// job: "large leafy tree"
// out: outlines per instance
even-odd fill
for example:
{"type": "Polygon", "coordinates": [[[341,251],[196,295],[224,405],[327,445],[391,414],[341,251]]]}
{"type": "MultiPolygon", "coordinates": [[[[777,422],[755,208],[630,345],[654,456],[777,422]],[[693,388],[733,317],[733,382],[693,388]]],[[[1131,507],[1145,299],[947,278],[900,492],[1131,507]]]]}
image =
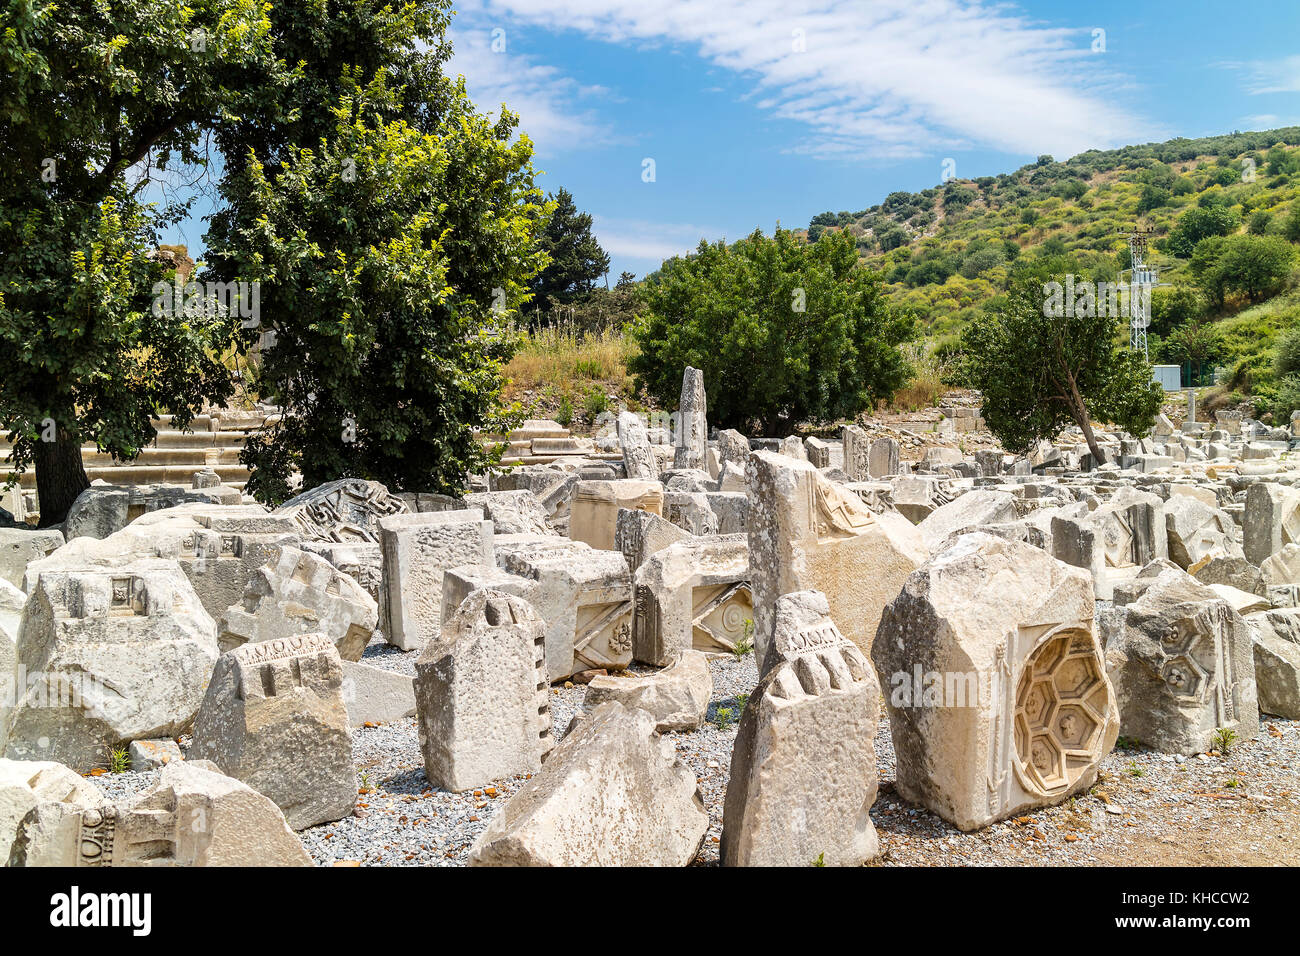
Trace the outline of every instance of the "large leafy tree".
{"type": "Polygon", "coordinates": [[[205,401],[222,401],[230,389],[225,370],[214,358],[229,324],[153,312],[151,287],[164,276],[162,266],[149,261],[158,227],[179,210],[145,205],[141,198],[152,174],[169,162],[200,163],[200,132],[224,112],[235,108],[243,89],[272,74],[264,6],[252,0],[202,0],[189,4],[143,0],[9,0],[0,10],[0,207],[0,347],[6,355],[5,375],[0,376],[0,422],[13,445],[11,479],[34,464],[43,526],[62,521],[74,498],[88,485],[79,449],[85,441],[128,461],[156,436],[150,418],[167,410],[182,428],[205,401]]]}
{"type": "Polygon", "coordinates": [[[667,260],[645,283],[642,292],[647,312],[633,329],[641,350],[628,364],[641,387],[667,406],[676,405],[684,366],[691,365],[704,371],[711,421],[723,427],[758,428],[771,435],[788,434],[800,421],[851,418],[889,396],[906,382],[911,371],[897,346],[912,336],[913,318],[892,311],[885,301],[879,277],[859,264],[852,235],[827,232],[814,244],[779,228],[771,238],[759,232],[732,244],[702,242],[694,254],[667,260]]]}
{"type": "Polygon", "coordinates": [[[1295,257],[1294,248],[1284,239],[1277,236],[1242,235],[1211,237],[1199,242],[1191,258],[1190,270],[1206,296],[1218,307],[1222,307],[1229,296],[1238,295],[1250,302],[1257,302],[1277,292],[1285,282],[1291,270],[1295,257]]]}
{"type": "MultiPolygon", "coordinates": [[[[505,110],[496,122],[474,110],[461,83],[440,74],[447,4],[433,1],[396,9],[368,7],[369,44],[391,44],[387,55],[358,55],[355,63],[312,60],[266,112],[267,126],[229,169],[220,189],[229,206],[215,219],[207,241],[215,275],[260,284],[261,316],[252,333],[262,341],[255,383],[263,398],[283,407],[283,418],[247,443],[242,459],[253,468],[249,490],[267,503],[284,499],[294,470],[308,486],[345,475],[381,480],[396,490],[462,490],[466,471],[490,464],[493,450],[477,441],[476,428],[501,423],[504,363],[514,346],[506,327],[509,313],[528,299],[528,283],[544,260],[536,246],[536,229],[547,211],[533,182],[530,141],[514,135],[517,119],[505,110]],[[417,99],[399,77],[423,91],[417,99]]],[[[321,43],[349,52],[348,37],[322,21],[321,43]]]]}
{"type": "Polygon", "coordinates": [[[589,213],[579,213],[572,195],[563,187],[553,196],[554,208],[539,238],[540,249],[550,261],[534,280],[534,308],[544,312],[557,305],[569,304],[591,293],[597,280],[608,272],[611,261],[592,233],[593,218],[589,213]]]}
{"type": "Polygon", "coordinates": [[[1123,321],[1096,308],[1067,310],[1065,316],[1046,316],[1044,305],[1049,296],[1045,280],[1065,282],[1066,276],[1049,272],[1047,268],[1021,271],[1013,280],[1007,295],[997,306],[976,316],[963,332],[962,377],[966,384],[982,392],[982,414],[990,429],[1010,452],[1026,454],[1037,441],[1054,439],[1069,422],[1079,425],[1095,461],[1105,461],[1091,426],[1092,420],[1112,423],[1134,434],[1144,434],[1152,428],[1164,395],[1144,357],[1126,346],[1123,321]]]}

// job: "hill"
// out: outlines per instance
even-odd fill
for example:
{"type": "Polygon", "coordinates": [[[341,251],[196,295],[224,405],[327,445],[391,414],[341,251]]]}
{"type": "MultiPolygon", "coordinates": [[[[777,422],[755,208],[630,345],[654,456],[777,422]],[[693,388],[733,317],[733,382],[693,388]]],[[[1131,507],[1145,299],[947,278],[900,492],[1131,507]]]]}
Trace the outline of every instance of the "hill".
{"type": "MultiPolygon", "coordinates": [[[[1023,256],[1065,255],[1093,278],[1111,278],[1129,264],[1126,234],[1137,228],[1154,236],[1149,259],[1161,268],[1161,281],[1171,286],[1156,293],[1155,314],[1161,317],[1177,289],[1201,286],[1193,272],[1191,255],[1203,234],[1286,235],[1300,197],[1300,126],[1085,152],[1060,163],[1048,155],[1011,173],[974,179],[955,179],[918,193],[892,192],[881,203],[859,212],[822,213],[812,219],[806,234],[812,242],[828,231],[848,230],[854,236],[864,261],[884,274],[894,303],[914,308],[934,339],[949,343],[970,316],[1002,292],[1014,263],[1023,256]]],[[[1229,299],[1210,308],[1224,315],[1256,303],[1229,299]]],[[[1178,322],[1157,322],[1157,337],[1168,334],[1178,322]]]]}

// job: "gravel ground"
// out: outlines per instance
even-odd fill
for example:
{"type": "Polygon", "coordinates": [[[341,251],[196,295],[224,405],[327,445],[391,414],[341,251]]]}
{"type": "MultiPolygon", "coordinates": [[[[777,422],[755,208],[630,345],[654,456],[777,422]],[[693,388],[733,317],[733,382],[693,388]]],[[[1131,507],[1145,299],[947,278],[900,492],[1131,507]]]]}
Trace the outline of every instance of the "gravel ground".
{"type": "MultiPolygon", "coordinates": [[[[918,866],[986,865],[1300,865],[1300,722],[1267,718],[1257,739],[1234,745],[1229,753],[1180,758],[1143,751],[1116,750],[1104,759],[1099,782],[1089,793],[967,835],[930,813],[903,802],[894,792],[895,758],[887,721],[883,714],[876,740],[880,791],[872,812],[883,851],[878,865],[918,866]]],[[[465,865],[470,847],[499,807],[523,785],[523,776],[460,795],[433,789],[424,775],[414,718],[353,732],[360,791],[355,816],[301,832],[303,843],[319,865],[465,865]]],[[[670,734],[682,759],[697,776],[711,818],[698,865],[716,865],[731,751],[745,697],[758,681],[753,656],[710,660],[715,688],[705,727],[696,732],[670,734]]],[[[552,688],[551,705],[556,737],[561,740],[572,716],[580,710],[586,687],[568,684],[552,688]]],[[[152,772],[99,775],[95,782],[111,797],[122,797],[149,786],[158,776],[152,772]]],[[[365,662],[412,674],[417,653],[370,646],[365,662]]]]}

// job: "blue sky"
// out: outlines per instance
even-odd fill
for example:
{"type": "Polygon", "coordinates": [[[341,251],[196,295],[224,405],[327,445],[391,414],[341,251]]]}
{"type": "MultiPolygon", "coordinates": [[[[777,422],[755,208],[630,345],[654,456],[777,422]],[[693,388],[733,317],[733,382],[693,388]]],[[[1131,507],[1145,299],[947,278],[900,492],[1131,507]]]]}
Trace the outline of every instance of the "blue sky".
{"type": "MultiPolygon", "coordinates": [[[[1180,0],[986,3],[964,0],[464,0],[452,22],[453,72],[464,73],[471,96],[485,112],[508,104],[534,142],[543,189],[566,187],[595,219],[597,237],[612,257],[610,283],[625,269],[641,277],[670,255],[691,250],[701,239],[738,238],[758,228],[804,227],[817,212],[865,209],[896,189],[917,190],[939,183],[946,158],[961,178],[1007,172],[1046,152],[1063,159],[1085,149],[1300,124],[1300,1],[1248,0],[1233,4],[1180,0]],[[653,159],[653,182],[642,172],[653,159]]],[[[202,227],[190,223],[176,239],[199,249],[202,227]]]]}

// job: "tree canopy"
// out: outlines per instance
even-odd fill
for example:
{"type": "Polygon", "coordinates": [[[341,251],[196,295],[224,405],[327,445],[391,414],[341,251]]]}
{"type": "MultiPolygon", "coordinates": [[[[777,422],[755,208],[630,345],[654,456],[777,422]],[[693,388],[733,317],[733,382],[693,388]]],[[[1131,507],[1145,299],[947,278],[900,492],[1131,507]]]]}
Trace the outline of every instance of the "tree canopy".
{"type": "Polygon", "coordinates": [[[771,238],[759,232],[732,244],[702,242],[694,254],[670,259],[642,287],[646,313],[633,328],[641,352],[628,363],[637,383],[667,406],[676,406],[685,365],[704,371],[711,421],[723,427],[758,428],[771,435],[787,433],[800,421],[852,418],[889,396],[907,381],[911,370],[897,346],[911,337],[914,326],[911,316],[889,310],[877,275],[859,265],[853,238],[845,233],[826,233],[815,243],[807,243],[779,227],[771,238]]]}

